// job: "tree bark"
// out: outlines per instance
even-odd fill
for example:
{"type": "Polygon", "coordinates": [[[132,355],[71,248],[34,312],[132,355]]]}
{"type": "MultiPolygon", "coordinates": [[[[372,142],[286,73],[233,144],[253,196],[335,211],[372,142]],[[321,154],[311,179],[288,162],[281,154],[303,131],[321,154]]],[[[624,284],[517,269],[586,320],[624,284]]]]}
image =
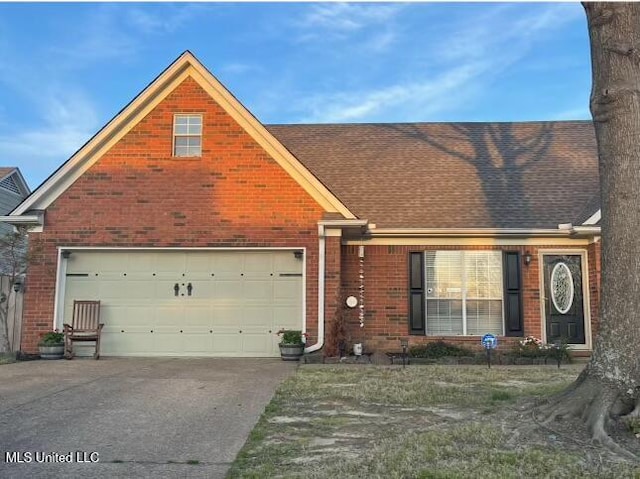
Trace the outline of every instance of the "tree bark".
{"type": "Polygon", "coordinates": [[[640,3],[584,3],[590,36],[593,81],[590,103],[598,147],[602,205],[602,262],[600,327],[590,362],[576,382],[559,398],[557,403],[545,408],[547,422],[569,414],[581,417],[588,426],[594,439],[614,449],[618,449],[606,432],[609,422],[632,412],[636,415],[640,389],[640,3]]]}

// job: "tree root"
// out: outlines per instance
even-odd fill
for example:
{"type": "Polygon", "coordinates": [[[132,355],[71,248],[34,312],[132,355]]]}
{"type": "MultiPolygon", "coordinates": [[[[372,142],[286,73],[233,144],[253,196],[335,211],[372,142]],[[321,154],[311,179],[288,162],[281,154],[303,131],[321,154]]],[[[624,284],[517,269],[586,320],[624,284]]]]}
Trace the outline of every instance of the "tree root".
{"type": "MultiPolygon", "coordinates": [[[[547,403],[538,407],[533,416],[535,420],[545,427],[564,418],[579,417],[591,435],[591,439],[593,443],[629,460],[639,461],[640,457],[616,443],[609,435],[607,431],[615,422],[623,417],[619,393],[613,388],[589,376],[586,370],[579,377],[568,389],[558,395],[549,399],[547,403]]],[[[629,414],[638,414],[637,407],[629,414]]]]}
{"type": "MultiPolygon", "coordinates": [[[[534,414],[534,419],[542,425],[546,427],[564,418],[577,417],[583,422],[590,434],[593,443],[629,460],[639,461],[640,457],[616,443],[609,435],[606,430],[623,417],[619,393],[613,388],[596,379],[589,376],[586,369],[577,380],[568,389],[556,396],[549,399],[547,403],[538,407],[534,414]]],[[[630,414],[635,413],[637,407],[630,414]]]]}

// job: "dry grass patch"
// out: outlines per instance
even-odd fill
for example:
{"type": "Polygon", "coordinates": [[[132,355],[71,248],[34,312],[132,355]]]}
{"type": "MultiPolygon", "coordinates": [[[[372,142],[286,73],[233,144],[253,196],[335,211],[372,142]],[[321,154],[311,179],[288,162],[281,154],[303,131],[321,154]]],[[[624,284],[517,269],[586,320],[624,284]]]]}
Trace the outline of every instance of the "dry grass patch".
{"type": "Polygon", "coordinates": [[[603,455],[595,448],[587,446],[536,425],[529,411],[533,402],[560,390],[576,378],[582,366],[574,365],[559,369],[549,366],[512,366],[488,368],[480,366],[440,366],[382,367],[305,365],[280,387],[235,462],[229,474],[231,478],[297,477],[312,478],[353,477],[382,478],[535,477],[640,477],[640,468],[603,455]],[[523,434],[521,427],[531,424],[523,434]]]}

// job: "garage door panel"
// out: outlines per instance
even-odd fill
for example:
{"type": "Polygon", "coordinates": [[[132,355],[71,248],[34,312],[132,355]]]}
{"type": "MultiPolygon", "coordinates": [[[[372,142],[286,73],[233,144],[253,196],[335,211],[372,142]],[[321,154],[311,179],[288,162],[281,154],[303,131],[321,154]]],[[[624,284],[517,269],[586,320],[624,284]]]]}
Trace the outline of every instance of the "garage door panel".
{"type": "Polygon", "coordinates": [[[240,303],[243,296],[243,282],[239,279],[234,280],[220,280],[216,282],[215,300],[221,303],[230,302],[240,303]]]}
{"type": "MultiPolygon", "coordinates": [[[[302,325],[302,270],[304,262],[296,259],[291,251],[108,251],[74,251],[68,262],[66,279],[63,318],[71,320],[73,299],[97,299],[101,301],[101,319],[105,324],[102,341],[103,355],[170,356],[238,356],[259,357],[279,355],[276,332],[281,327],[301,329],[302,325]],[[178,282],[180,295],[175,296],[174,286],[178,282]],[[192,286],[191,297],[186,293],[189,282],[192,286]],[[281,277],[280,272],[296,276],[281,277]]],[[[93,348],[85,348],[90,354],[93,348]]]]}
{"type": "Polygon", "coordinates": [[[212,313],[212,324],[214,329],[225,328],[232,328],[236,330],[240,329],[242,314],[242,310],[232,306],[233,305],[227,305],[225,306],[218,306],[212,313]]]}
{"type": "Polygon", "coordinates": [[[166,327],[178,330],[183,326],[184,310],[184,306],[183,302],[178,302],[171,304],[161,304],[155,307],[155,324],[157,328],[161,328],[166,327]]]}
{"type": "Polygon", "coordinates": [[[154,325],[154,313],[146,304],[134,305],[127,305],[104,302],[101,306],[101,320],[105,325],[105,329],[109,328],[126,329],[136,328],[153,329],[154,325]]]}
{"type": "Polygon", "coordinates": [[[279,253],[274,255],[274,272],[279,273],[302,273],[304,260],[295,258],[294,254],[290,251],[279,253]]]}
{"type": "Polygon", "coordinates": [[[278,329],[284,328],[288,329],[301,328],[300,319],[300,308],[296,306],[277,306],[273,308],[274,325],[275,323],[278,329]]]}
{"type": "Polygon", "coordinates": [[[197,329],[208,332],[213,326],[213,317],[210,305],[202,304],[200,305],[190,306],[185,309],[185,316],[184,325],[186,329],[193,330],[197,329]]]}
{"type": "Polygon", "coordinates": [[[273,281],[266,279],[262,280],[245,280],[242,286],[242,297],[244,301],[254,301],[271,302],[273,294],[273,281]]]}
{"type": "Polygon", "coordinates": [[[213,335],[207,331],[207,334],[184,334],[184,352],[189,354],[208,355],[213,349],[213,335]]]}
{"type": "Polygon", "coordinates": [[[294,277],[290,278],[277,280],[273,282],[273,292],[274,300],[279,302],[283,301],[299,303],[301,301],[300,286],[300,278],[294,277]]]}
{"type": "Polygon", "coordinates": [[[152,337],[150,333],[134,333],[130,332],[122,333],[107,333],[102,334],[101,343],[101,349],[103,354],[122,355],[127,355],[134,353],[141,355],[153,355],[154,351],[152,337]]]}
{"type": "Polygon", "coordinates": [[[214,351],[224,354],[232,354],[237,355],[241,349],[242,343],[240,335],[236,332],[223,333],[214,331],[213,340],[212,342],[214,351]]]}
{"type": "Polygon", "coordinates": [[[168,334],[160,332],[156,333],[154,330],[153,337],[153,348],[154,352],[166,355],[179,355],[183,352],[185,343],[185,334],[180,334],[170,333],[168,334]]]}
{"type": "Polygon", "coordinates": [[[219,275],[228,277],[230,276],[234,277],[243,270],[244,260],[243,256],[239,254],[231,252],[221,252],[215,255],[214,272],[217,276],[219,275]]]}
{"type": "Polygon", "coordinates": [[[273,323],[273,314],[270,308],[268,308],[257,306],[253,307],[245,305],[242,311],[243,311],[241,324],[243,329],[246,329],[250,327],[259,327],[265,330],[265,331],[271,328],[273,323]]]}
{"type": "Polygon", "coordinates": [[[99,281],[94,281],[90,278],[74,277],[67,277],[66,290],[67,295],[71,300],[72,304],[74,299],[99,299],[99,289],[100,285],[99,281]]]}
{"type": "Polygon", "coordinates": [[[217,294],[217,283],[207,278],[200,280],[194,279],[190,280],[193,287],[192,294],[193,300],[197,300],[206,299],[210,301],[215,300],[217,294]]]}
{"type": "Polygon", "coordinates": [[[247,253],[243,254],[244,263],[242,271],[245,273],[256,273],[269,274],[273,272],[273,255],[255,252],[253,253],[247,253]]]}
{"type": "Polygon", "coordinates": [[[271,355],[272,351],[271,342],[271,338],[262,333],[258,333],[254,334],[243,334],[242,338],[243,340],[242,348],[243,352],[256,355],[263,355],[267,356],[271,355]]]}

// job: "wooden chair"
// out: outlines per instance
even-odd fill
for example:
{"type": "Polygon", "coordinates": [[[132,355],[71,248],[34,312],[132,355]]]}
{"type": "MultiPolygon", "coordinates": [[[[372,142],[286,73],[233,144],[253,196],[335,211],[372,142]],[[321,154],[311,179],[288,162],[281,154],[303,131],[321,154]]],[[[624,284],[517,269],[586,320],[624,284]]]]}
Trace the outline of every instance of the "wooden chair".
{"type": "Polygon", "coordinates": [[[100,323],[100,301],[74,300],[73,309],[72,325],[64,324],[64,332],[65,358],[72,359],[74,355],[73,350],[73,343],[77,342],[94,341],[95,345],[94,359],[99,359],[100,345],[100,335],[104,324],[100,323]]]}

